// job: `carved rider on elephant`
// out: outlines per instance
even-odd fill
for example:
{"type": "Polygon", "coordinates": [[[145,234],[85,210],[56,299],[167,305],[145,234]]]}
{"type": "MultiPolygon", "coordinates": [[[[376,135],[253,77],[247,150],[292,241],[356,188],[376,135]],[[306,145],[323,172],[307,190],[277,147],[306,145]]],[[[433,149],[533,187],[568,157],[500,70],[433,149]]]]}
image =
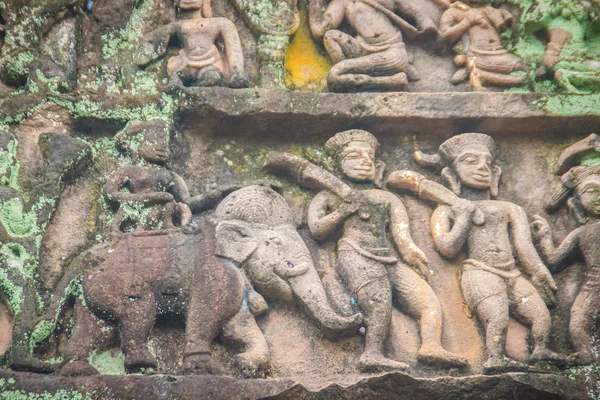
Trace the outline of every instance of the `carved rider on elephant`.
{"type": "Polygon", "coordinates": [[[496,154],[495,143],[490,136],[479,133],[467,133],[450,138],[441,145],[438,154],[426,155],[420,152],[414,153],[418,164],[428,167],[443,168],[442,173],[452,191],[413,172],[401,171],[391,174],[388,179],[388,187],[406,189],[407,185],[422,198],[444,204],[436,208],[431,218],[432,235],[437,248],[442,255],[450,259],[456,258],[466,244],[469,258],[463,262],[460,277],[463,294],[468,305],[484,326],[487,352],[487,359],[484,364],[484,372],[488,374],[509,371],[528,370],[527,366],[517,361],[506,358],[504,347],[510,314],[531,327],[534,347],[530,362],[543,361],[565,362],[565,357],[548,349],[551,320],[549,311],[545,303],[553,304],[556,286],[550,273],[539,257],[533,245],[527,217],[524,211],[514,203],[489,199],[497,195],[501,169],[494,162],[496,154]],[[513,254],[513,245],[523,270],[532,277],[530,283],[516,266],[513,254]]]}
{"type": "Polygon", "coordinates": [[[334,91],[363,90],[407,90],[408,80],[419,80],[418,73],[412,65],[403,40],[401,30],[414,37],[419,31],[393,12],[397,9],[414,17],[421,31],[438,31],[432,19],[418,7],[405,0],[332,0],[325,9],[322,0],[311,0],[309,6],[309,19],[312,35],[318,41],[322,40],[325,48],[334,64],[327,78],[330,89],[334,91]],[[337,29],[346,21],[356,33],[356,37],[337,29]]]}
{"type": "Polygon", "coordinates": [[[244,59],[241,44],[236,26],[229,19],[213,17],[210,0],[179,0],[178,4],[182,14],[182,20],[170,23],[148,34],[135,55],[134,60],[140,66],[146,66],[156,59],[165,55],[167,51],[169,41],[172,36],[177,36],[182,47],[178,55],[170,58],[167,67],[167,72],[170,78],[169,86],[202,86],[215,86],[248,87],[248,82],[244,70],[244,59]],[[225,54],[221,54],[218,45],[220,40],[224,42],[225,54]]]}
{"type": "Polygon", "coordinates": [[[556,211],[566,200],[573,214],[582,226],[569,233],[559,246],[555,246],[550,226],[546,220],[540,216],[536,216],[532,224],[544,255],[555,273],[569,266],[568,260],[575,255],[581,255],[586,266],[584,281],[571,308],[569,326],[569,335],[577,353],[570,356],[570,361],[576,364],[590,364],[596,362],[598,358],[593,349],[593,339],[595,335],[597,318],[600,312],[600,248],[598,244],[600,229],[598,222],[600,215],[600,167],[591,162],[587,165],[586,156],[597,157],[597,150],[600,145],[600,138],[593,133],[587,138],[574,144],[564,151],[559,160],[560,166],[559,171],[563,173],[560,184],[556,189],[547,207],[549,212],[556,211]]]}

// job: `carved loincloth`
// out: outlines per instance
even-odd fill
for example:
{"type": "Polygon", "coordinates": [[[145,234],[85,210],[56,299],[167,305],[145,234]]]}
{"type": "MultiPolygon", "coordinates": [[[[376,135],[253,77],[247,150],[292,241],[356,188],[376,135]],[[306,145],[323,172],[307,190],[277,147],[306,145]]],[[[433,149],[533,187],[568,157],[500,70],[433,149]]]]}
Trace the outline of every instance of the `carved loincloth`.
{"type": "Polygon", "coordinates": [[[467,53],[467,64],[470,69],[477,68],[485,71],[503,74],[507,74],[516,71],[521,59],[517,56],[510,53],[506,49],[488,50],[477,49],[470,46],[467,53]]]}
{"type": "Polygon", "coordinates": [[[183,71],[187,69],[200,69],[209,66],[218,64],[221,60],[221,55],[216,47],[211,47],[205,52],[199,55],[189,56],[186,50],[180,50],[179,55],[172,57],[169,61],[168,70],[168,74],[171,75],[176,72],[183,71]]]}
{"type": "Polygon", "coordinates": [[[363,288],[372,282],[383,278],[388,279],[388,273],[385,264],[393,264],[398,261],[396,257],[389,256],[390,250],[387,248],[375,248],[367,250],[363,248],[353,240],[348,238],[343,238],[338,241],[338,257],[337,261],[338,269],[342,278],[343,278],[352,294],[355,295],[363,288]]]}

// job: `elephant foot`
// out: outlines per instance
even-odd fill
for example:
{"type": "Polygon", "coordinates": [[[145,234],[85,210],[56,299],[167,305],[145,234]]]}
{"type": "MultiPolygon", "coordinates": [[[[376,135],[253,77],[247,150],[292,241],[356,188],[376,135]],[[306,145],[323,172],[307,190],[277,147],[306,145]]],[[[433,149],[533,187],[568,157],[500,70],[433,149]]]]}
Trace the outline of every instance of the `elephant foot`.
{"type": "Polygon", "coordinates": [[[24,371],[42,373],[50,373],[55,371],[59,366],[45,362],[38,359],[34,356],[30,354],[19,354],[11,354],[9,364],[11,369],[17,371],[24,371]]]}
{"type": "Polygon", "coordinates": [[[144,369],[151,368],[157,368],[157,360],[150,352],[146,347],[142,347],[132,350],[126,352],[124,362],[126,371],[130,373],[140,372],[143,367],[144,369]]]}
{"type": "Polygon", "coordinates": [[[88,361],[84,360],[71,360],[62,367],[57,373],[58,375],[63,376],[71,377],[76,376],[81,376],[98,375],[99,371],[91,365],[88,361]]]}
{"type": "Polygon", "coordinates": [[[530,368],[525,364],[512,359],[505,357],[491,357],[484,363],[483,370],[483,374],[488,375],[498,374],[508,372],[527,372],[530,368]]]}
{"type": "Polygon", "coordinates": [[[217,375],[223,375],[223,372],[219,365],[215,363],[210,354],[202,353],[194,354],[188,355],[184,357],[183,366],[183,373],[188,374],[196,374],[200,375],[204,374],[217,375]]]}
{"type": "Polygon", "coordinates": [[[437,366],[445,368],[454,368],[465,369],[469,367],[469,363],[466,359],[444,349],[440,347],[436,348],[421,348],[418,353],[417,358],[418,361],[423,364],[437,366]]]}
{"type": "Polygon", "coordinates": [[[405,371],[409,369],[409,365],[405,363],[397,361],[392,360],[384,357],[380,355],[370,355],[364,354],[360,357],[358,365],[361,372],[375,372],[398,371],[405,371]]]}
{"type": "Polygon", "coordinates": [[[265,355],[261,353],[257,352],[244,352],[236,355],[235,360],[235,364],[240,370],[242,374],[245,378],[254,378],[261,377],[268,370],[270,366],[269,355],[265,355]]]}

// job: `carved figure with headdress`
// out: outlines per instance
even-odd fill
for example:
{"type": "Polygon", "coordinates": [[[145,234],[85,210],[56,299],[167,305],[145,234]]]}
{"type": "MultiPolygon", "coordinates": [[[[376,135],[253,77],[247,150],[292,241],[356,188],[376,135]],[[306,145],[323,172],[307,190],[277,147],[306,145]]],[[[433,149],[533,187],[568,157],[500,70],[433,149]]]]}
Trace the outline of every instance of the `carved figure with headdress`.
{"type": "Polygon", "coordinates": [[[513,316],[531,327],[534,344],[530,362],[545,361],[564,362],[565,357],[548,349],[551,324],[550,313],[545,303],[553,304],[556,286],[550,273],[539,257],[533,244],[526,213],[515,203],[491,199],[497,195],[501,169],[495,165],[496,151],[494,140],[490,136],[479,133],[467,133],[452,137],[440,145],[438,153],[434,155],[426,155],[419,151],[415,153],[416,162],[422,166],[439,168],[451,191],[411,171],[400,171],[390,174],[387,181],[390,188],[412,190],[422,198],[440,203],[431,217],[431,228],[434,241],[439,252],[449,259],[455,259],[466,245],[469,257],[462,263],[460,278],[461,287],[467,304],[484,326],[487,356],[482,372],[489,374],[508,371],[528,370],[526,365],[505,356],[505,342],[509,316],[513,316]],[[531,279],[526,278],[517,266],[512,252],[515,247],[520,267],[531,279]]]}
{"type": "Polygon", "coordinates": [[[600,138],[594,133],[587,138],[572,145],[563,152],[559,160],[559,172],[564,172],[546,208],[550,213],[558,210],[565,202],[581,226],[568,234],[564,240],[556,247],[554,243],[550,226],[542,216],[535,216],[532,226],[543,253],[554,272],[559,272],[569,265],[568,259],[577,254],[582,257],[586,267],[584,280],[570,312],[569,332],[572,343],[576,351],[569,359],[575,364],[588,364],[598,361],[593,349],[593,339],[597,317],[600,311],[600,248],[598,244],[600,237],[600,226],[597,221],[600,216],[600,165],[586,165],[586,156],[591,153],[595,153],[600,145],[600,138]]]}

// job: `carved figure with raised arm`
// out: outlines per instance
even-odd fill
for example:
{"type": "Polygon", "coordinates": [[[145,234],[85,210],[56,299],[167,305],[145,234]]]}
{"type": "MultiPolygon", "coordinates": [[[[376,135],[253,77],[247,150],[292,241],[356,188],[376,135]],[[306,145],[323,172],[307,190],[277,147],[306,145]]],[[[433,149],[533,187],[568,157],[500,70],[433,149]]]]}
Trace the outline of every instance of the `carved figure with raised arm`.
{"type": "MultiPolygon", "coordinates": [[[[384,350],[390,327],[393,299],[401,309],[419,321],[422,342],[417,357],[420,362],[439,366],[463,368],[468,366],[466,359],[444,349],[441,344],[442,326],[442,308],[436,295],[425,279],[404,262],[418,269],[425,277],[430,274],[427,258],[411,238],[408,215],[402,202],[397,196],[376,186],[381,180],[384,164],[375,161],[378,140],[369,132],[355,129],[338,133],[326,142],[325,149],[350,184],[343,182],[332,174],[301,159],[304,163],[301,180],[307,183],[311,181],[322,188],[329,188],[318,193],[311,202],[308,212],[308,225],[312,234],[318,241],[333,240],[339,230],[340,234],[337,244],[337,270],[360,307],[365,319],[366,331],[364,351],[359,360],[359,366],[363,371],[382,370],[403,370],[408,368],[407,364],[386,358],[384,350]],[[386,233],[389,228],[395,249],[391,248],[386,233]],[[404,263],[395,254],[396,249],[402,256],[404,263]],[[364,184],[359,189],[352,184],[364,184]]],[[[302,163],[288,168],[288,172],[296,171],[302,163]]],[[[281,161],[278,168],[275,172],[282,172],[281,161]]]]}
{"type": "Polygon", "coordinates": [[[518,56],[512,54],[502,46],[500,33],[513,23],[513,15],[505,9],[488,6],[482,7],[472,7],[457,0],[443,14],[440,23],[440,30],[443,38],[449,43],[453,45],[468,35],[469,41],[464,50],[455,57],[455,64],[463,68],[456,72],[452,79],[452,83],[460,83],[468,77],[474,90],[480,90],[489,85],[510,86],[523,84],[528,76],[524,73],[520,75],[510,75],[514,72],[527,70],[526,66],[518,56]]]}
{"type": "Polygon", "coordinates": [[[407,90],[409,80],[419,80],[418,73],[412,65],[404,43],[402,33],[414,36],[420,31],[438,32],[431,18],[418,7],[410,7],[410,2],[387,0],[333,0],[325,7],[322,0],[311,0],[309,4],[309,19],[311,32],[316,41],[322,41],[331,60],[334,64],[327,78],[329,87],[332,91],[377,90],[381,91],[392,90],[407,90]],[[415,17],[419,30],[394,13],[397,9],[415,17]],[[356,33],[356,37],[338,29],[345,21],[356,33]]]}
{"type": "Polygon", "coordinates": [[[509,371],[527,370],[527,365],[505,357],[505,341],[510,315],[531,327],[533,339],[533,350],[530,362],[544,361],[565,362],[565,357],[548,349],[551,322],[550,313],[545,303],[553,305],[556,286],[550,273],[538,255],[533,245],[527,217],[522,208],[511,202],[492,200],[497,195],[501,169],[495,164],[496,150],[494,141],[490,136],[479,133],[467,133],[450,138],[441,145],[436,155],[426,155],[418,151],[414,154],[419,165],[438,168],[443,166],[442,175],[450,186],[450,190],[411,171],[400,171],[392,173],[388,178],[388,188],[407,189],[419,194],[421,198],[440,203],[431,217],[431,228],[434,241],[439,252],[449,259],[455,259],[466,245],[468,257],[462,264],[460,282],[466,303],[484,326],[487,355],[483,371],[488,374],[509,371]],[[532,278],[530,282],[517,267],[513,253],[513,246],[522,270],[532,278]]]}
{"type": "Polygon", "coordinates": [[[178,0],[177,4],[181,12],[181,20],[173,22],[147,34],[134,56],[135,63],[143,67],[166,54],[170,38],[176,35],[182,48],[177,56],[172,57],[168,60],[167,71],[170,78],[169,86],[228,86],[236,88],[249,86],[244,70],[244,61],[241,43],[236,26],[229,19],[213,17],[210,0],[178,0]],[[219,47],[221,41],[224,45],[223,55],[219,47]]]}
{"type": "Polygon", "coordinates": [[[587,138],[574,144],[565,150],[559,160],[560,170],[563,174],[560,182],[547,206],[548,212],[553,212],[566,202],[578,221],[582,226],[569,233],[557,247],[554,243],[550,226],[546,220],[540,216],[535,216],[532,226],[543,253],[553,271],[557,273],[569,265],[568,260],[577,255],[582,257],[586,267],[584,281],[570,310],[569,332],[572,343],[576,351],[569,359],[576,364],[590,364],[598,361],[593,349],[593,339],[596,329],[596,322],[600,309],[600,248],[598,244],[600,237],[600,226],[597,221],[600,216],[600,166],[585,166],[585,155],[596,151],[600,143],[600,138],[593,133],[587,138]],[[577,166],[582,159],[582,164],[577,166]]]}

